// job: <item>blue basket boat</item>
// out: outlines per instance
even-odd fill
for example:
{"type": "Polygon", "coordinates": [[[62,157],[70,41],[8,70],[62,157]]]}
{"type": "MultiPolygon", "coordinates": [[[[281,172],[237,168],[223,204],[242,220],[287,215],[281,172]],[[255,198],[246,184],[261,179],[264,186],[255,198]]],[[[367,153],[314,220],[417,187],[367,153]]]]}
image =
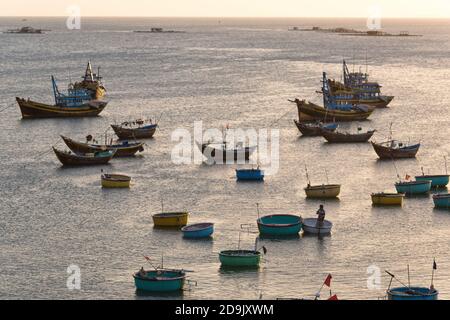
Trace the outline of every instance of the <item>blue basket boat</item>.
{"type": "Polygon", "coordinates": [[[400,287],[398,288],[392,288],[387,291],[388,300],[438,300],[438,296],[439,292],[437,290],[424,287],[400,287]]]}
{"type": "Polygon", "coordinates": [[[300,216],[284,214],[278,215],[271,215],[259,218],[257,221],[259,231],[261,235],[278,236],[284,236],[297,235],[302,228],[302,219],[300,216]]]}
{"type": "Polygon", "coordinates": [[[450,178],[450,176],[448,175],[423,175],[421,176],[417,176],[415,177],[416,181],[423,181],[430,180],[431,182],[431,187],[434,188],[442,188],[447,186],[449,182],[450,178]]]}
{"type": "Polygon", "coordinates": [[[181,230],[185,238],[194,239],[206,238],[211,236],[213,234],[214,230],[214,224],[212,223],[197,223],[199,224],[194,224],[183,227],[181,230]]]}
{"type": "Polygon", "coordinates": [[[236,176],[238,181],[263,181],[264,179],[264,173],[262,170],[258,169],[237,169],[236,172],[236,176]]]}
{"type": "Polygon", "coordinates": [[[428,193],[431,189],[431,180],[425,180],[423,181],[399,182],[395,184],[396,189],[398,193],[402,193],[410,195],[417,194],[423,194],[428,193]]]}
{"type": "Polygon", "coordinates": [[[138,272],[133,275],[135,282],[136,289],[141,291],[152,292],[169,292],[178,291],[182,290],[186,277],[185,271],[181,270],[161,269],[149,271],[142,270],[138,272]]]}
{"type": "Polygon", "coordinates": [[[446,194],[439,194],[433,195],[433,199],[435,207],[438,208],[444,208],[449,209],[450,207],[450,194],[448,193],[444,193],[446,194]]]}

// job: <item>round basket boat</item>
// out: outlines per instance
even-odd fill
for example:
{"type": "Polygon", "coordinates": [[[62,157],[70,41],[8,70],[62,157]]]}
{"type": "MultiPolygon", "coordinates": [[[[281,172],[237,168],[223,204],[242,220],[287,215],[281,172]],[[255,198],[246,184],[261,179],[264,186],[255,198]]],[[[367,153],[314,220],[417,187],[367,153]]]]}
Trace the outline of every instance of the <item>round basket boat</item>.
{"type": "Polygon", "coordinates": [[[136,272],[133,276],[135,281],[135,285],[137,290],[145,291],[150,292],[170,292],[183,290],[182,289],[185,281],[186,275],[185,271],[181,270],[158,269],[158,270],[136,272]]]}
{"type": "Polygon", "coordinates": [[[247,250],[226,250],[219,253],[219,259],[223,267],[258,267],[261,259],[261,254],[259,251],[247,250]]]}
{"type": "Polygon", "coordinates": [[[163,213],[159,213],[152,216],[154,224],[155,227],[182,227],[187,225],[189,213],[187,212],[167,212],[163,213]]]}
{"type": "Polygon", "coordinates": [[[326,220],[324,220],[322,224],[319,223],[317,218],[308,218],[303,220],[303,229],[305,233],[314,234],[330,234],[333,225],[330,221],[326,220]]]}
{"type": "Polygon", "coordinates": [[[302,219],[300,216],[284,214],[278,215],[271,215],[259,218],[257,221],[259,231],[261,235],[280,236],[286,236],[295,235],[299,233],[302,227],[302,219]]]}
{"type": "Polygon", "coordinates": [[[130,186],[131,177],[125,175],[115,174],[102,174],[101,177],[101,183],[103,188],[129,188],[130,186]]]}
{"type": "Polygon", "coordinates": [[[199,224],[194,224],[183,227],[181,230],[185,238],[194,239],[207,238],[211,236],[213,234],[214,230],[214,224],[212,223],[197,223],[199,224]]]}
{"type": "Polygon", "coordinates": [[[439,292],[436,290],[430,290],[430,288],[422,287],[400,287],[398,288],[393,288],[387,291],[388,300],[438,300],[438,296],[439,292]]]}

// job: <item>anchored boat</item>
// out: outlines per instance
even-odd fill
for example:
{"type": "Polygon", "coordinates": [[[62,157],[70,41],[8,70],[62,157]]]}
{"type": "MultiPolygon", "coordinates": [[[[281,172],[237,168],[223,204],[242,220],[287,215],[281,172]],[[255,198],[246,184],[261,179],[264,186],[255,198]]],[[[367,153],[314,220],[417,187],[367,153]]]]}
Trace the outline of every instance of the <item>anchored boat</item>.
{"type": "Polygon", "coordinates": [[[450,209],[450,194],[448,193],[441,193],[443,194],[439,194],[433,195],[433,201],[436,208],[450,209]]]}
{"type": "Polygon", "coordinates": [[[101,113],[106,106],[107,102],[95,100],[92,100],[90,93],[83,89],[79,89],[69,88],[67,94],[64,94],[59,91],[53,76],[52,77],[53,90],[55,101],[55,105],[49,105],[17,97],[16,100],[20,108],[22,114],[22,118],[38,118],[61,117],[85,117],[96,116],[101,113]]]}
{"type": "Polygon", "coordinates": [[[156,227],[182,227],[187,225],[188,221],[189,213],[187,212],[165,212],[153,215],[153,220],[155,228],[156,227]]]}
{"type": "Polygon", "coordinates": [[[140,119],[132,122],[124,122],[119,125],[111,125],[114,131],[119,138],[124,140],[129,139],[148,139],[152,138],[156,131],[158,124],[153,124],[151,119],[147,120],[140,119]]]}
{"type": "Polygon", "coordinates": [[[426,181],[430,180],[431,182],[431,187],[434,188],[443,188],[447,186],[448,185],[450,176],[448,175],[420,175],[422,176],[417,176],[415,177],[416,181],[426,181]]]}
{"type": "Polygon", "coordinates": [[[253,169],[237,169],[236,172],[236,176],[238,181],[263,181],[264,179],[264,171],[258,168],[256,169],[251,168],[253,169]]]}
{"type": "Polygon", "coordinates": [[[270,215],[258,218],[257,223],[259,231],[261,235],[278,236],[284,236],[295,235],[299,233],[302,228],[302,219],[300,216],[285,214],[279,214],[275,215],[270,215]]]}
{"type": "Polygon", "coordinates": [[[404,197],[405,195],[401,193],[387,193],[381,192],[383,193],[375,193],[371,195],[373,205],[387,205],[398,206],[402,206],[404,197]]]}
{"type": "Polygon", "coordinates": [[[233,147],[229,147],[226,142],[220,143],[208,143],[200,144],[196,142],[197,146],[204,156],[209,160],[211,160],[217,163],[224,163],[228,161],[248,161],[253,152],[258,148],[255,146],[244,147],[242,143],[237,145],[233,147]]]}
{"type": "Polygon", "coordinates": [[[185,238],[194,239],[207,238],[211,236],[213,234],[214,230],[214,224],[212,223],[197,223],[199,224],[194,224],[183,227],[181,230],[185,238]]]}
{"type": "Polygon", "coordinates": [[[317,185],[313,186],[309,185],[304,189],[307,197],[310,198],[324,199],[325,198],[335,198],[339,196],[340,192],[340,188],[341,186],[337,184],[330,184],[326,185],[324,184],[322,185],[317,185]]]}
{"type": "Polygon", "coordinates": [[[403,182],[401,181],[396,183],[395,186],[398,193],[401,193],[409,195],[419,194],[423,194],[428,193],[431,189],[431,180],[426,180],[422,181],[407,181],[403,182]]]}
{"type": "Polygon", "coordinates": [[[116,174],[112,174],[102,173],[101,178],[101,183],[103,188],[128,188],[130,187],[131,177],[124,175],[116,174]]]}
{"type": "Polygon", "coordinates": [[[296,125],[299,131],[305,136],[321,136],[323,130],[331,131],[335,131],[338,127],[338,124],[334,123],[331,123],[325,124],[319,121],[320,122],[312,123],[302,123],[296,120],[293,121],[296,125]]]}
{"type": "Polygon", "coordinates": [[[371,142],[374,149],[380,159],[392,159],[411,158],[415,158],[416,155],[420,147],[420,143],[416,144],[409,145],[405,143],[394,140],[390,140],[382,143],[371,142]]]}
{"type": "Polygon", "coordinates": [[[325,122],[328,121],[360,121],[365,120],[373,113],[373,109],[365,106],[349,106],[349,108],[343,109],[337,109],[326,108],[304,100],[295,99],[293,102],[297,104],[299,118],[299,122],[317,121],[316,120],[325,122]]]}
{"type": "Polygon", "coordinates": [[[261,258],[261,254],[259,251],[249,250],[224,250],[219,253],[219,259],[222,266],[227,267],[258,267],[260,263],[261,258]]]}
{"type": "Polygon", "coordinates": [[[80,153],[88,153],[104,151],[116,151],[114,157],[125,157],[134,156],[138,152],[144,152],[144,143],[138,142],[133,142],[123,141],[120,143],[115,143],[105,144],[97,144],[89,143],[93,137],[89,136],[87,138],[87,142],[85,143],[76,141],[67,137],[61,135],[61,137],[65,143],[73,152],[80,153]]]}
{"type": "Polygon", "coordinates": [[[159,269],[147,271],[142,268],[141,270],[133,274],[136,289],[138,290],[150,292],[168,292],[179,291],[183,288],[186,278],[186,274],[184,270],[168,269],[159,269]]]}
{"type": "Polygon", "coordinates": [[[98,100],[103,98],[106,92],[106,90],[101,80],[102,78],[100,75],[100,66],[96,75],[92,70],[92,66],[89,60],[86,68],[85,75],[81,78],[84,79],[80,82],[73,83],[73,88],[77,90],[86,90],[90,93],[91,99],[95,99],[98,100]]]}
{"type": "Polygon", "coordinates": [[[305,218],[307,219],[303,219],[303,229],[305,233],[314,234],[324,234],[322,235],[330,234],[333,225],[331,221],[325,220],[321,222],[316,218],[305,218]]]}
{"type": "Polygon", "coordinates": [[[76,166],[99,165],[105,165],[114,157],[115,151],[106,151],[90,153],[73,153],[69,151],[62,151],[57,149],[53,146],[53,150],[57,157],[60,162],[65,166],[76,166]]]}
{"type": "Polygon", "coordinates": [[[323,130],[321,134],[328,142],[333,143],[361,143],[368,142],[368,141],[373,135],[376,131],[377,130],[371,130],[364,133],[362,133],[334,132],[323,130]]]}

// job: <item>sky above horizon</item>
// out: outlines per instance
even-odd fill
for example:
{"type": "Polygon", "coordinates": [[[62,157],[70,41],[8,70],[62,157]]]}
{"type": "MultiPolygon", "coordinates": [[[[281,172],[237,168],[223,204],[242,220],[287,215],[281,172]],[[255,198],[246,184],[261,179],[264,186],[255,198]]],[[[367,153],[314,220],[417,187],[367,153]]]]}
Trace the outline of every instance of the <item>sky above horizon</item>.
{"type": "Polygon", "coordinates": [[[17,0],[11,1],[1,0],[0,5],[0,16],[67,16],[69,6],[78,5],[81,10],[81,16],[124,16],[155,17],[368,17],[374,14],[379,14],[383,17],[412,18],[450,18],[450,0],[319,0],[185,0],[93,0],[17,0]]]}

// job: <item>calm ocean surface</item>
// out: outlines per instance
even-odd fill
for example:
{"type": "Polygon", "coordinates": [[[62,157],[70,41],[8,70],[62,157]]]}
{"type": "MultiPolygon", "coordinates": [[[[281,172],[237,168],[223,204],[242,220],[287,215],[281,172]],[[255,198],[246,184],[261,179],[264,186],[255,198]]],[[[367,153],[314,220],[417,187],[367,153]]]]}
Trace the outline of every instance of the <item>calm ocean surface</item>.
{"type": "MultiPolygon", "coordinates": [[[[412,283],[429,286],[434,256],[438,266],[434,281],[443,298],[450,298],[450,212],[433,209],[431,196],[408,198],[402,208],[389,209],[371,207],[370,192],[393,190],[397,172],[391,162],[380,162],[369,144],[329,146],[319,138],[300,138],[292,120],[297,117],[296,108],[286,100],[298,97],[320,102],[319,89],[322,71],[340,79],[342,58],[364,65],[366,50],[372,79],[381,81],[385,94],[397,96],[388,110],[376,110],[370,120],[359,125],[377,129],[375,140],[385,139],[392,121],[395,137],[421,141],[423,145],[416,160],[397,161],[396,166],[401,176],[419,174],[422,166],[427,173],[443,173],[445,169],[443,157],[450,152],[449,120],[450,21],[387,20],[382,22],[386,31],[395,32],[406,30],[424,37],[394,38],[345,37],[339,35],[286,31],[291,26],[341,26],[365,29],[365,20],[244,19],[83,19],[80,32],[65,29],[65,19],[0,18],[0,30],[27,25],[53,30],[45,35],[22,35],[0,34],[0,109],[14,103],[16,95],[50,103],[52,99],[50,76],[55,74],[62,88],[82,75],[88,59],[101,68],[110,103],[100,117],[81,119],[54,119],[22,121],[17,104],[0,114],[0,299],[152,299],[173,298],[196,299],[267,299],[311,296],[317,291],[328,273],[333,274],[333,291],[342,299],[376,299],[384,294],[389,282],[385,268],[407,282],[406,266],[410,263],[412,283]],[[237,184],[234,177],[235,166],[175,165],[171,163],[171,133],[178,128],[193,130],[194,121],[202,120],[204,128],[266,128],[284,115],[272,128],[280,129],[280,170],[263,184],[237,184]],[[324,201],[327,217],[335,224],[332,235],[323,239],[304,237],[283,241],[261,240],[269,251],[259,271],[232,272],[219,270],[218,251],[237,247],[240,225],[256,221],[256,202],[260,202],[261,214],[290,213],[312,217],[321,202],[305,200],[305,164],[314,183],[326,182],[325,169],[331,182],[342,183],[340,201],[324,201]],[[160,117],[160,129],[141,156],[131,159],[114,159],[107,170],[129,173],[135,179],[131,190],[101,190],[98,167],[63,169],[50,149],[62,134],[82,140],[88,134],[102,133],[114,122],[146,116],[160,117]],[[163,253],[165,266],[195,270],[189,277],[199,285],[180,296],[137,296],[131,274],[145,264],[144,254],[158,261],[163,253]],[[161,196],[166,210],[187,210],[191,212],[190,222],[215,221],[216,231],[212,241],[185,241],[177,231],[153,230],[151,215],[160,211],[161,196]],[[71,291],[66,288],[67,268],[72,263],[81,267],[81,291],[71,291]],[[377,265],[382,273],[380,290],[367,289],[367,267],[377,265]],[[134,34],[132,30],[148,29],[153,26],[188,31],[180,34],[134,34]]],[[[242,233],[241,248],[253,247],[256,234],[242,233]]],[[[356,129],[357,123],[343,127],[356,129]]]]}

